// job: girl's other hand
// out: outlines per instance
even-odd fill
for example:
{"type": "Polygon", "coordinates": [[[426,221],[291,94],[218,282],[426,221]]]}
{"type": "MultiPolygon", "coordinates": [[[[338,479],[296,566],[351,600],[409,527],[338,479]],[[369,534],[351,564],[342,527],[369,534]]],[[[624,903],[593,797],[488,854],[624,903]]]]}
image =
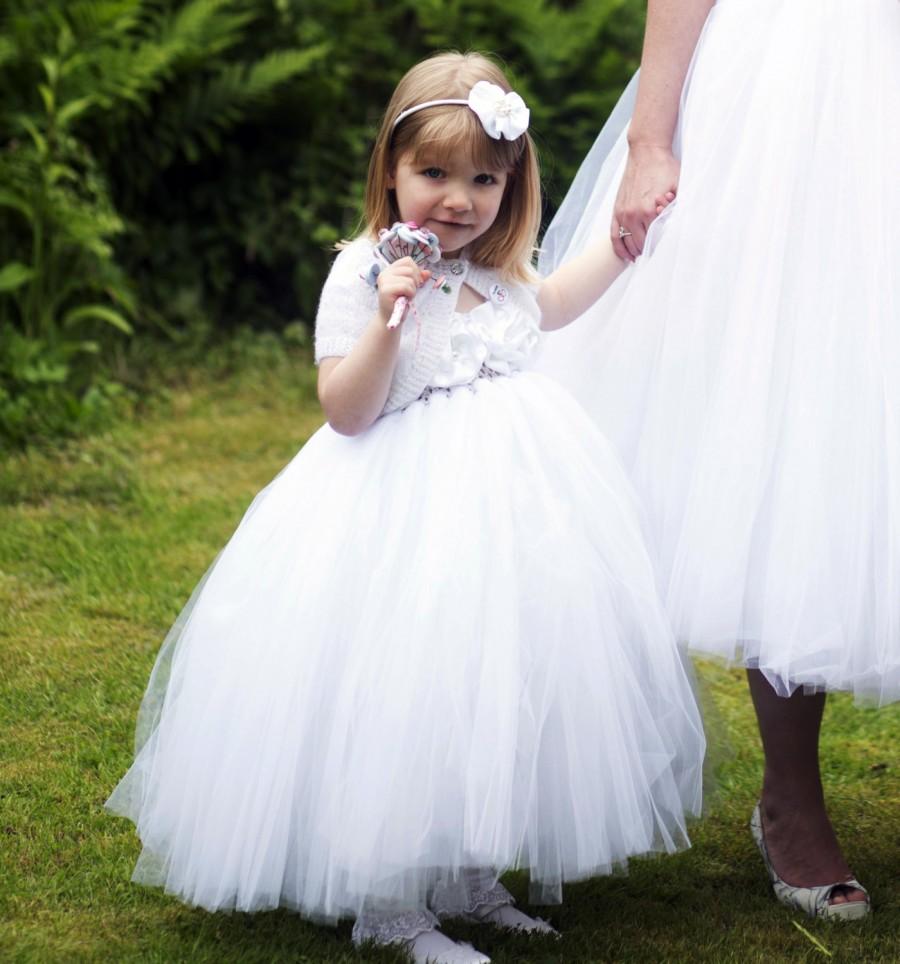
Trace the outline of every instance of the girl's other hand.
{"type": "Polygon", "coordinates": [[[642,253],[648,227],[661,211],[676,196],[680,169],[679,162],[668,148],[636,144],[630,147],[627,164],[615,203],[611,229],[611,239],[617,257],[633,262],[642,253]],[[620,227],[631,234],[620,237],[620,227]],[[660,203],[665,198],[666,204],[660,203]]]}
{"type": "Polygon", "coordinates": [[[379,314],[386,325],[390,318],[397,298],[402,297],[412,300],[418,289],[432,274],[429,270],[420,268],[410,257],[405,257],[386,266],[377,277],[379,314]]]}

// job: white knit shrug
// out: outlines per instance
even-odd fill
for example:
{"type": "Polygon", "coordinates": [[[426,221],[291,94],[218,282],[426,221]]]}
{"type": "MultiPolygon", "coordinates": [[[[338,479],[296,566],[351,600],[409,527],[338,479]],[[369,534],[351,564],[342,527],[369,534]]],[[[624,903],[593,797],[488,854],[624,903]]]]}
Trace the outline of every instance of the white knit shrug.
{"type": "MultiPolygon", "coordinates": [[[[464,258],[442,260],[429,267],[435,279],[444,274],[449,291],[435,290],[418,310],[419,328],[411,317],[404,322],[399,351],[387,400],[381,414],[386,414],[404,407],[419,397],[429,384],[443,357],[449,350],[451,317],[456,305],[461,286],[465,283],[487,300],[496,299],[498,285],[507,305],[538,317],[540,312],[531,286],[502,279],[498,271],[475,264],[464,258]]],[[[315,357],[318,364],[323,358],[349,354],[377,310],[377,291],[362,279],[375,260],[373,241],[361,236],[338,254],[323,288],[317,313],[315,335],[315,357]]]]}

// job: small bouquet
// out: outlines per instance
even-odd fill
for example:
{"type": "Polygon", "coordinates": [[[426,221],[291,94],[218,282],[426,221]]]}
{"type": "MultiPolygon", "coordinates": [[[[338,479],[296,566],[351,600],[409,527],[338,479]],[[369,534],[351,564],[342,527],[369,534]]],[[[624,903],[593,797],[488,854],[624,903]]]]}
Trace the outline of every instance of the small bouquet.
{"type": "MultiPolygon", "coordinates": [[[[383,229],[379,234],[379,240],[375,248],[376,260],[365,277],[368,283],[374,287],[383,266],[405,257],[410,257],[418,265],[433,264],[440,260],[441,254],[439,239],[435,234],[422,228],[412,222],[397,222],[389,229],[383,229]]],[[[408,299],[402,296],[397,299],[392,313],[387,325],[389,329],[396,328],[400,323],[408,306],[408,299]]]]}

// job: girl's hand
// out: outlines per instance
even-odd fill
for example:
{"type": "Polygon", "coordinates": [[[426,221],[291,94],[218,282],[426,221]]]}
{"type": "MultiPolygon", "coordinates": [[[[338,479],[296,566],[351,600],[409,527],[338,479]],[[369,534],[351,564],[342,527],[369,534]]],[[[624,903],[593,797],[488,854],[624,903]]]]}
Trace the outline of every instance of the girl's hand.
{"type": "Polygon", "coordinates": [[[658,216],[668,207],[675,198],[675,193],[670,191],[656,199],[656,212],[658,216]]]}
{"type": "Polygon", "coordinates": [[[418,289],[432,275],[429,270],[420,268],[410,257],[405,257],[386,266],[377,277],[379,316],[386,326],[392,314],[396,300],[402,296],[412,301],[418,289]]]}
{"type": "Polygon", "coordinates": [[[668,148],[636,144],[631,146],[626,167],[615,203],[611,229],[611,241],[618,257],[633,262],[642,252],[648,228],[654,219],[676,197],[680,168],[679,162],[668,148]],[[626,233],[624,237],[620,237],[620,226],[626,233]]]}

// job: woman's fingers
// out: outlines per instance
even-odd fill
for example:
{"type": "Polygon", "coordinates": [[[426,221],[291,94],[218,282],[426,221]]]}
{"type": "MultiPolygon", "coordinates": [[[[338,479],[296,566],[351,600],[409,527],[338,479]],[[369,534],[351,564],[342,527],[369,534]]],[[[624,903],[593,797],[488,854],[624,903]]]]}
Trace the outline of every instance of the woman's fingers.
{"type": "Polygon", "coordinates": [[[633,262],[640,253],[641,249],[636,242],[635,237],[643,237],[644,232],[639,221],[630,215],[623,214],[620,218],[614,216],[613,223],[612,243],[617,256],[621,259],[633,262]]]}
{"type": "Polygon", "coordinates": [[[626,253],[625,257],[633,262],[642,252],[648,228],[657,215],[655,202],[648,208],[623,208],[614,219],[615,229],[613,239],[613,244],[616,248],[616,240],[619,240],[626,253]]]}
{"type": "Polygon", "coordinates": [[[626,238],[626,245],[630,242],[636,252],[636,256],[642,253],[644,246],[649,225],[655,217],[655,211],[649,216],[645,213],[633,222],[631,238],[626,238]]]}
{"type": "Polygon", "coordinates": [[[623,228],[620,233],[620,221],[614,215],[611,230],[611,240],[614,251],[616,255],[620,260],[633,261],[633,256],[626,246],[625,242],[626,236],[623,232],[628,229],[623,228]]]}
{"type": "Polygon", "coordinates": [[[631,148],[615,203],[611,234],[612,243],[618,257],[633,261],[642,252],[650,224],[676,196],[679,171],[679,162],[668,149],[636,146],[631,148]]]}
{"type": "Polygon", "coordinates": [[[612,240],[614,249],[618,257],[624,260],[633,261],[642,253],[647,227],[642,220],[633,216],[623,215],[622,219],[614,218],[612,240]]]}

